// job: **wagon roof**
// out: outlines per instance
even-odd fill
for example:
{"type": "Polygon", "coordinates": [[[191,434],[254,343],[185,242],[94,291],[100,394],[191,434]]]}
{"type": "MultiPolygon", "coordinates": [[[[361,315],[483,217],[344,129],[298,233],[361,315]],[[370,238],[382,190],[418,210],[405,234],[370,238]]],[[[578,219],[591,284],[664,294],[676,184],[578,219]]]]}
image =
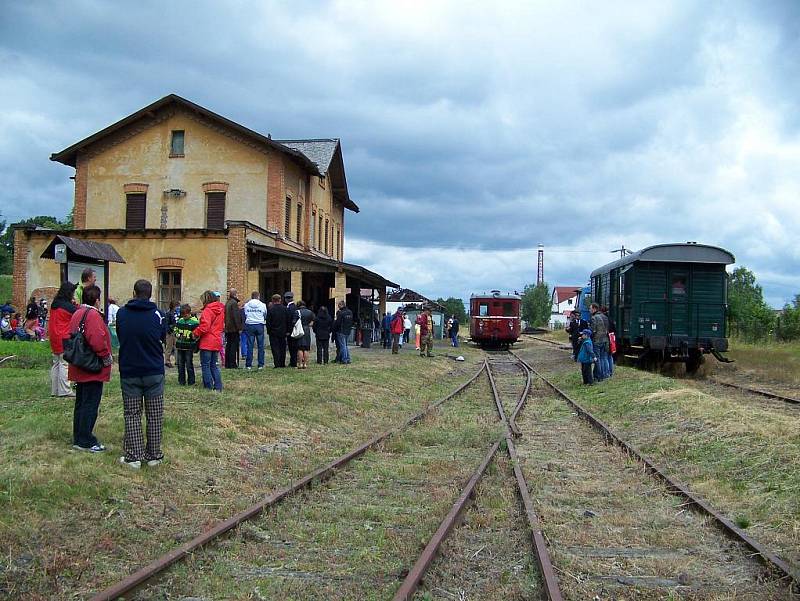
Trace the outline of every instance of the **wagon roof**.
{"type": "Polygon", "coordinates": [[[483,293],[485,294],[473,294],[469,297],[472,299],[479,299],[483,298],[490,299],[500,299],[521,300],[521,296],[514,294],[483,293]]]}
{"type": "Polygon", "coordinates": [[[591,273],[591,277],[633,263],[643,261],[678,263],[700,263],[728,265],[735,263],[735,256],[728,251],[719,247],[694,243],[670,243],[647,247],[596,269],[591,273]]]}

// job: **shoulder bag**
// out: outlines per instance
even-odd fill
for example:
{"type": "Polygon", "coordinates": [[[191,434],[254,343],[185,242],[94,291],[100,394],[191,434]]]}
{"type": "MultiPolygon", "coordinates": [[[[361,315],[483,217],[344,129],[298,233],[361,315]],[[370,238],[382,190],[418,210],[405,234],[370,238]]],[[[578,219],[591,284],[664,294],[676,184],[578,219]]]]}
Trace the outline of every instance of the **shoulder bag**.
{"type": "Polygon", "coordinates": [[[303,337],[305,334],[303,327],[302,322],[300,311],[297,312],[298,317],[295,323],[291,333],[291,338],[297,339],[303,337]]]}
{"type": "Polygon", "coordinates": [[[80,321],[77,331],[70,334],[69,338],[64,340],[63,347],[63,355],[65,360],[69,363],[85,371],[93,373],[99,373],[103,368],[102,360],[91,348],[86,340],[84,332],[86,319],[88,314],[92,309],[86,309],[80,321]]]}

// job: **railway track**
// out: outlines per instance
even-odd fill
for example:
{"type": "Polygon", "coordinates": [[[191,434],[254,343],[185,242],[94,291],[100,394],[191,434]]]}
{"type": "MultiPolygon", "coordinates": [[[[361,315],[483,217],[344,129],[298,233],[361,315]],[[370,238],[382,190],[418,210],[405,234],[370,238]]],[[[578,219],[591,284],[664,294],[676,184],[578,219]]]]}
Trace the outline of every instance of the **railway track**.
{"type": "Polygon", "coordinates": [[[567,597],[572,598],[666,598],[672,593],[699,599],[791,599],[798,582],[798,573],[777,555],[752,538],[641,453],[600,420],[535,371],[539,379],[528,410],[518,424],[524,435],[518,445],[525,470],[538,487],[532,493],[542,508],[545,533],[552,544],[553,560],[567,597]],[[634,460],[661,483],[657,485],[630,461],[634,460]],[[768,576],[752,557],[757,557],[773,576],[768,576]],[[682,499],[676,504],[674,495],[682,499]]]}

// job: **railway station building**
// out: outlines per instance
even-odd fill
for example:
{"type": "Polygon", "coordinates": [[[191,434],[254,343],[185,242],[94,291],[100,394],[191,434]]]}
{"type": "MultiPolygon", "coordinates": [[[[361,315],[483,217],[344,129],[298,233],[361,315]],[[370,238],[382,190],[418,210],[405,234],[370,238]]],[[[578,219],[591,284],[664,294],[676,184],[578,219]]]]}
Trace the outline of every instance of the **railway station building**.
{"type": "Polygon", "coordinates": [[[16,306],[23,306],[32,292],[58,286],[63,273],[74,279],[83,255],[72,253],[73,261],[66,270],[54,250],[54,237],[75,249],[83,243],[101,243],[121,260],[105,264],[109,295],[123,302],[130,297],[135,279],[146,278],[154,283],[154,300],[163,308],[171,301],[187,302],[198,308],[202,291],[236,288],[244,300],[255,289],[265,298],[291,290],[313,307],[328,306],[331,310],[339,300],[345,300],[357,315],[362,289],[374,289],[380,306],[385,311],[386,287],[398,285],[363,267],[344,262],[345,213],[360,211],[349,195],[340,140],[336,139],[274,140],[178,96],[169,95],[51,156],[52,160],[74,168],[74,229],[63,233],[23,226],[15,229],[13,295],[16,306]]]}

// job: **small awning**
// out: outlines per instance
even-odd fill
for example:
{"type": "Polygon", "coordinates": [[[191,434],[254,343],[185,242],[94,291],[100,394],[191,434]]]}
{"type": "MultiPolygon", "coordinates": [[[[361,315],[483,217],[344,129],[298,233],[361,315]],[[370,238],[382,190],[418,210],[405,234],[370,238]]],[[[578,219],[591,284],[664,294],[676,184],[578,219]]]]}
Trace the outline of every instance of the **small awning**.
{"type": "Polygon", "coordinates": [[[52,241],[45,249],[41,255],[41,258],[48,259],[55,259],[55,244],[65,244],[70,254],[70,258],[75,260],[98,261],[105,261],[119,263],[125,263],[125,261],[112,245],[106,243],[84,240],[61,235],[56,235],[52,241]]]}

